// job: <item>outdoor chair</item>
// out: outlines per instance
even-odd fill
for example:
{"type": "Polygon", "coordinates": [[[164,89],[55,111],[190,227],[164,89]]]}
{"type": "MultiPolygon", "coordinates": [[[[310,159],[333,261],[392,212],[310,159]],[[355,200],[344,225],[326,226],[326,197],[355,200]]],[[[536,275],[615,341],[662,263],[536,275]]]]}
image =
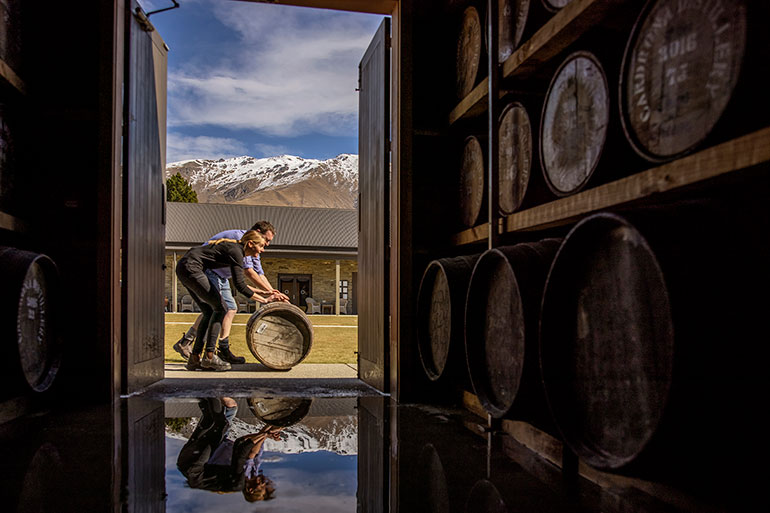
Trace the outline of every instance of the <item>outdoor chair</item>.
{"type": "Polygon", "coordinates": [[[193,300],[191,296],[186,294],[181,297],[181,303],[180,312],[188,311],[190,312],[194,312],[193,304],[194,304],[193,300]]]}
{"type": "Polygon", "coordinates": [[[306,297],[306,303],[308,308],[307,311],[308,314],[318,313],[319,315],[321,312],[321,305],[318,301],[311,297],[306,297]]]}
{"type": "Polygon", "coordinates": [[[346,314],[350,313],[348,311],[349,299],[340,299],[339,308],[339,313],[342,314],[346,314]]]}

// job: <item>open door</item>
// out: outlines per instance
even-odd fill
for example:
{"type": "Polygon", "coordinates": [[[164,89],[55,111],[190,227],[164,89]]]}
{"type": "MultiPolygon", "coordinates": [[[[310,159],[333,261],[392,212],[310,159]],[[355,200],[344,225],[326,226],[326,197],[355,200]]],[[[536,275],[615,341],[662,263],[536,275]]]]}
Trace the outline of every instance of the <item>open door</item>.
{"type": "Polygon", "coordinates": [[[162,136],[165,132],[165,114],[159,117],[159,111],[165,112],[165,91],[167,51],[156,31],[138,9],[137,0],[132,0],[126,4],[130,9],[127,18],[126,58],[127,66],[124,100],[123,194],[122,296],[123,310],[123,393],[131,393],[163,378],[164,342],[164,291],[165,201],[162,154],[162,136]]]}
{"type": "Polygon", "coordinates": [[[389,366],[387,350],[388,333],[389,273],[388,261],[390,236],[388,223],[389,215],[389,149],[390,125],[389,121],[390,61],[390,18],[386,18],[379,27],[359,66],[359,232],[358,236],[359,252],[359,284],[358,306],[359,316],[358,345],[359,349],[358,370],[360,379],[383,392],[388,390],[388,370],[389,366]]]}

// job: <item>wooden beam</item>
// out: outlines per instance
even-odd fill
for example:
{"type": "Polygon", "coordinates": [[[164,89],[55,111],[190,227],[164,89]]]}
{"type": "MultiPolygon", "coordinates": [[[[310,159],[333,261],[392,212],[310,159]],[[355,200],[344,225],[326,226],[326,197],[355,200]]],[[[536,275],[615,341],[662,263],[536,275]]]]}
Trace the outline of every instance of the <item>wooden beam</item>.
{"type": "MultiPolygon", "coordinates": [[[[563,198],[504,217],[501,229],[502,233],[545,229],[574,222],[584,215],[604,209],[622,205],[657,194],[670,191],[723,175],[742,170],[760,164],[770,162],[770,126],[760,130],[709,148],[669,163],[563,198]]],[[[486,225],[459,232],[451,240],[456,246],[486,240],[486,225]]]]}
{"type": "Polygon", "coordinates": [[[0,211],[0,229],[6,230],[19,233],[23,233],[28,231],[28,227],[27,223],[16,217],[6,213],[0,211]]]}
{"type": "Polygon", "coordinates": [[[264,3],[304,7],[367,13],[375,14],[391,15],[399,1],[397,0],[239,0],[254,3],[264,3]]]}
{"type": "Polygon", "coordinates": [[[656,194],[676,189],[725,174],[745,169],[764,162],[770,162],[770,127],[706,149],[692,155],[616,181],[509,216],[504,221],[503,232],[511,232],[546,228],[571,223],[583,215],[603,209],[621,205],[656,194]]]}
{"type": "Polygon", "coordinates": [[[8,64],[4,60],[0,59],[0,75],[5,81],[22,94],[26,94],[26,86],[24,82],[8,64]]]}

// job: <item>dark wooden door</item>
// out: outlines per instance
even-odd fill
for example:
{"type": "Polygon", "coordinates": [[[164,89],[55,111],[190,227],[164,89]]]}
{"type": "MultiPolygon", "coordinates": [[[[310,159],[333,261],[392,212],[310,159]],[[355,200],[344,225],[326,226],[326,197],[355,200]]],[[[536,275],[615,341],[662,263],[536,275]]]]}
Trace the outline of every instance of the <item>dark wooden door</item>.
{"type": "Polygon", "coordinates": [[[123,451],[123,489],[129,491],[125,498],[124,511],[131,513],[164,513],[166,509],[165,466],[165,410],[163,401],[150,400],[139,397],[132,397],[127,401],[124,412],[123,451]]]}
{"type": "Polygon", "coordinates": [[[358,472],[357,511],[361,513],[383,513],[388,511],[390,463],[388,410],[384,397],[359,397],[357,406],[359,431],[358,464],[358,472]]]}
{"type": "Polygon", "coordinates": [[[279,284],[278,289],[289,297],[292,304],[301,307],[306,307],[305,299],[312,296],[312,275],[298,275],[294,274],[290,275],[279,274],[278,281],[279,284]]]}
{"type": "Polygon", "coordinates": [[[359,108],[359,262],[360,283],[358,298],[359,322],[358,338],[359,354],[359,378],[383,392],[388,390],[388,358],[386,342],[388,338],[387,307],[389,303],[388,276],[389,233],[387,220],[389,215],[389,132],[390,20],[386,18],[379,27],[359,66],[360,87],[359,108]]]}
{"type": "Polygon", "coordinates": [[[161,80],[165,81],[166,50],[152,39],[160,37],[135,15],[137,3],[133,0],[128,2],[126,47],[128,67],[125,86],[123,168],[123,259],[122,282],[123,324],[123,393],[131,393],[163,378],[164,340],[164,315],[163,311],[164,279],[165,205],[161,136],[165,129],[159,122],[159,105],[165,110],[165,98],[158,98],[158,91],[166,88],[156,88],[156,63],[163,71],[161,80]]]}

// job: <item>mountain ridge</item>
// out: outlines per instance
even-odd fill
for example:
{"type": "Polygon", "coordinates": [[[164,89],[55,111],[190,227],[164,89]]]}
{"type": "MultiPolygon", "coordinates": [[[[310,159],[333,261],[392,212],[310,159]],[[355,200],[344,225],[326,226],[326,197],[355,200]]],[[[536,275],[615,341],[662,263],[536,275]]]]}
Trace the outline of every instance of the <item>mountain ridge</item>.
{"type": "Polygon", "coordinates": [[[358,192],[358,155],[341,154],[328,160],[309,159],[288,155],[258,159],[250,156],[243,156],[226,159],[191,159],[167,164],[166,171],[167,178],[178,173],[189,182],[201,203],[214,203],[331,208],[356,208],[358,192]]]}

